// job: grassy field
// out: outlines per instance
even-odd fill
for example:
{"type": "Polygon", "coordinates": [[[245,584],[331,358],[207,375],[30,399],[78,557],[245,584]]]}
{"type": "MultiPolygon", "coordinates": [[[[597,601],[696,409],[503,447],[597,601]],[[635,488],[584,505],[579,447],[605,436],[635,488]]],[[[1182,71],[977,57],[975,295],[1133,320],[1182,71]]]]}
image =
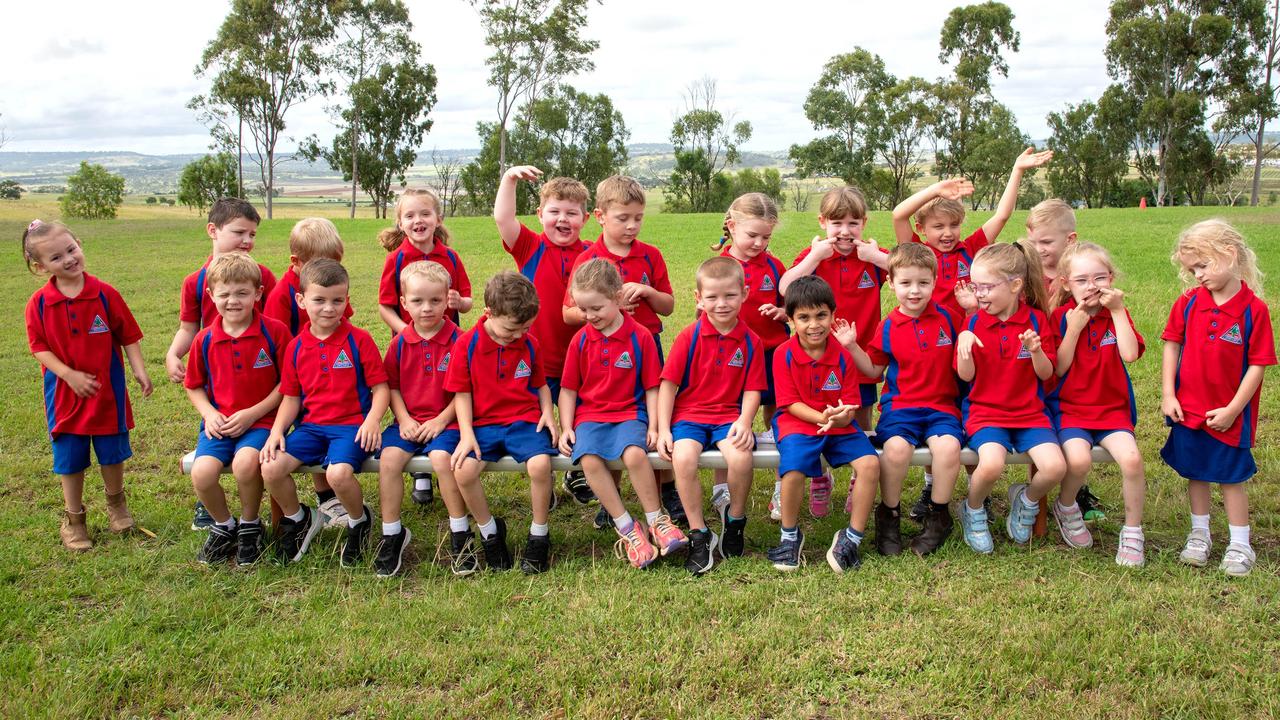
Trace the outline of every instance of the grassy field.
{"type": "MultiPolygon", "coordinates": [[[[130,211],[128,219],[72,224],[85,243],[88,269],[122,290],[148,337],[142,343],[158,391],[149,399],[134,398],[137,427],[126,481],[136,518],[158,536],[113,537],[106,531],[100,483],[91,475],[86,496],[96,548],[83,556],[68,555],[57,542],[60,490],[52,475],[36,365],[27,348],[19,309],[41,281],[24,270],[17,240],[30,217],[56,218],[48,204],[0,202],[0,287],[13,305],[0,326],[0,374],[12,384],[0,404],[5,429],[0,440],[0,714],[6,717],[823,717],[1272,717],[1280,715],[1280,461],[1275,376],[1264,394],[1257,457],[1261,473],[1249,486],[1258,567],[1250,579],[1231,581],[1215,570],[1186,569],[1175,559],[1188,526],[1185,484],[1159,461],[1159,333],[1179,285],[1167,255],[1181,227],[1219,213],[1239,225],[1261,256],[1273,297],[1280,296],[1280,214],[1277,210],[1096,210],[1079,213],[1081,236],[1113,249],[1148,353],[1131,368],[1141,407],[1140,443],[1148,462],[1147,567],[1126,572],[1112,563],[1120,514],[1118,474],[1103,467],[1091,483],[1112,510],[1091,551],[1070,551],[1052,534],[1024,549],[999,540],[993,557],[976,557],[957,536],[930,559],[869,557],[860,572],[837,577],[820,557],[842,518],[804,519],[808,565],[792,576],[775,573],[762,557],[778,536],[765,511],[772,479],[760,472],[750,505],[747,555],[695,581],[673,560],[638,574],[611,555],[612,536],[589,527],[595,509],[565,503],[552,515],[553,571],[531,579],[514,572],[456,580],[439,558],[448,525],[441,505],[405,511],[415,537],[407,575],[391,582],[337,566],[337,534],[324,534],[303,563],[239,573],[193,561],[203,536],[188,530],[193,493],[177,462],[194,441],[197,419],[180,389],[164,380],[162,357],[176,325],[178,286],[209,250],[200,219],[181,209],[130,211]]],[[[720,217],[657,215],[647,218],[643,236],[663,249],[677,288],[673,331],[692,318],[692,271],[720,230],[720,217]]],[[[373,312],[383,252],[374,239],[384,220],[341,221],[358,320],[385,346],[389,334],[373,312]]],[[[488,218],[468,218],[450,223],[475,286],[510,263],[488,218]]],[[[517,475],[489,480],[495,512],[509,519],[518,546],[529,518],[527,488],[517,475]]],[[[788,263],[818,229],[812,215],[786,214],[771,249],[788,263]]],[[[254,256],[274,269],[284,267],[289,220],[264,223],[254,256]]],[[[885,242],[892,237],[887,213],[875,213],[868,234],[885,242]]],[[[1214,511],[1215,565],[1225,544],[1225,516],[1214,511]]],[[[843,506],[846,470],[838,474],[835,508],[843,506]]],[[[1018,214],[1002,240],[1018,236],[1024,217],[1018,214]]],[[[918,491],[918,470],[908,482],[907,497],[918,491]]]]}

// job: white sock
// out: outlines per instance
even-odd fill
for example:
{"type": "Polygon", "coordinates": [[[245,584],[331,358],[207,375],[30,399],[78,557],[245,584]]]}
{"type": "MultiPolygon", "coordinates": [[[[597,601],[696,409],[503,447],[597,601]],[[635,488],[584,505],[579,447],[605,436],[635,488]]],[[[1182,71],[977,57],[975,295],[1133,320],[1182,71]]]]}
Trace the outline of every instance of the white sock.
{"type": "Polygon", "coordinates": [[[615,526],[620,532],[630,528],[634,521],[629,512],[624,511],[622,515],[613,518],[613,522],[615,526]]]}
{"type": "Polygon", "coordinates": [[[300,506],[297,512],[286,516],[289,519],[295,522],[299,522],[305,517],[306,513],[305,507],[300,506]]]}
{"type": "Polygon", "coordinates": [[[932,487],[934,478],[932,473],[925,472],[923,477],[924,479],[924,485],[927,487],[932,487]]]}
{"type": "Polygon", "coordinates": [[[655,524],[657,520],[661,513],[661,511],[654,511],[650,512],[645,512],[646,523],[651,527],[655,524]]]}
{"type": "Polygon", "coordinates": [[[1202,529],[1208,532],[1210,528],[1209,527],[1210,516],[1208,514],[1202,515],[1197,515],[1193,513],[1191,515],[1191,530],[1202,529]]]}
{"type": "Polygon", "coordinates": [[[429,478],[425,477],[415,478],[414,484],[415,490],[425,490],[431,488],[431,482],[429,478]]]}
{"type": "Polygon", "coordinates": [[[713,485],[712,492],[713,495],[722,490],[725,494],[729,492],[729,487],[727,483],[719,483],[713,485]]]}
{"type": "Polygon", "coordinates": [[[1030,509],[1039,509],[1039,503],[1037,502],[1031,501],[1027,495],[1025,488],[1020,495],[1020,500],[1024,505],[1026,507],[1030,509]]]}
{"type": "Polygon", "coordinates": [[[546,537],[549,533],[549,528],[548,524],[539,524],[533,521],[530,526],[530,535],[536,537],[546,537]]]}
{"type": "Polygon", "coordinates": [[[353,528],[357,527],[360,523],[366,522],[366,518],[363,512],[363,507],[361,517],[356,518],[348,512],[347,523],[348,521],[349,528],[353,528]]]}
{"type": "Polygon", "coordinates": [[[1230,543],[1237,543],[1246,546],[1250,546],[1250,531],[1251,529],[1249,525],[1241,526],[1229,525],[1230,543]]]}
{"type": "Polygon", "coordinates": [[[1073,501],[1071,505],[1064,505],[1057,501],[1055,501],[1055,505],[1060,513],[1066,514],[1080,511],[1077,503],[1073,501]]]}
{"type": "Polygon", "coordinates": [[[217,525],[218,525],[229,531],[234,530],[236,526],[236,520],[233,514],[225,521],[215,521],[217,525]]]}
{"type": "Polygon", "coordinates": [[[1121,535],[1142,539],[1144,538],[1144,534],[1142,526],[1133,527],[1131,526],[1123,526],[1122,528],[1121,535]]]}
{"type": "Polygon", "coordinates": [[[491,516],[491,520],[486,523],[479,525],[479,528],[482,538],[487,539],[496,535],[498,529],[496,519],[491,516]]]}
{"type": "Polygon", "coordinates": [[[260,518],[255,518],[251,520],[241,518],[239,522],[240,525],[256,526],[260,524],[260,518]]]}
{"type": "Polygon", "coordinates": [[[402,530],[402,522],[398,520],[390,523],[384,522],[382,524],[382,534],[385,536],[397,536],[402,530]]]}
{"type": "Polygon", "coordinates": [[[469,530],[470,526],[468,517],[465,515],[459,518],[449,517],[449,524],[451,532],[464,532],[469,530]]]}

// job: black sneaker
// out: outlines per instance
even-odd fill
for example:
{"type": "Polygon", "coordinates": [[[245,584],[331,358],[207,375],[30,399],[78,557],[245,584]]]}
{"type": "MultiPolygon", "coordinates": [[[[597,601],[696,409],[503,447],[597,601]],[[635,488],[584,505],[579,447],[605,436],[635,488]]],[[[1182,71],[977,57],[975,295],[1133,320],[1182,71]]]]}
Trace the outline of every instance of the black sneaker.
{"type": "Polygon", "coordinates": [[[264,547],[263,527],[261,521],[253,523],[240,522],[237,531],[237,541],[238,547],[236,559],[237,566],[248,567],[254,565],[262,554],[264,547]]]}
{"type": "Polygon", "coordinates": [[[236,531],[215,523],[208,528],[208,536],[205,542],[197,554],[197,561],[203,564],[223,563],[229,560],[237,553],[237,540],[236,531]]]}
{"type": "Polygon", "coordinates": [[[1105,519],[1105,513],[1098,498],[1092,493],[1087,485],[1083,485],[1077,494],[1076,501],[1086,522],[1092,522],[1105,519]]]}
{"type": "Polygon", "coordinates": [[[745,548],[745,529],[747,522],[747,518],[730,519],[725,518],[724,535],[719,544],[720,551],[722,558],[739,557],[743,555],[745,548]]]}
{"type": "Polygon", "coordinates": [[[537,536],[529,535],[520,564],[521,571],[529,575],[543,573],[550,569],[550,555],[551,545],[549,536],[537,536]]]}
{"type": "Polygon", "coordinates": [[[564,473],[563,480],[563,484],[565,489],[574,499],[579,505],[587,505],[598,500],[586,480],[585,475],[581,470],[572,470],[564,473]]]}
{"type": "Polygon", "coordinates": [[[196,531],[204,531],[209,529],[216,523],[201,501],[196,500],[193,518],[191,526],[191,530],[196,531]]]}
{"type": "Polygon", "coordinates": [[[379,544],[374,563],[375,573],[378,578],[387,578],[395,576],[400,573],[404,551],[413,537],[408,527],[402,527],[400,533],[391,536],[383,535],[379,544]]]}
{"type": "Polygon", "coordinates": [[[692,531],[688,534],[690,545],[685,565],[685,569],[695,576],[700,576],[712,569],[714,565],[714,553],[717,547],[719,539],[717,534],[705,528],[701,530],[692,531]]]}
{"type": "Polygon", "coordinates": [[[922,485],[921,494],[909,510],[908,518],[922,525],[928,513],[929,503],[931,500],[931,485],[922,485]]]}
{"type": "Polygon", "coordinates": [[[660,495],[661,505],[673,523],[679,526],[687,527],[688,520],[674,482],[660,484],[660,495]]]}
{"type": "Polygon", "coordinates": [[[793,540],[782,540],[779,545],[769,550],[767,556],[775,569],[786,572],[793,571],[800,566],[804,541],[804,534],[797,529],[797,538],[793,540]]]}
{"type": "Polygon", "coordinates": [[[451,531],[450,543],[451,561],[451,568],[454,575],[465,576],[475,573],[479,568],[478,558],[475,547],[475,537],[472,531],[470,529],[463,531],[451,531]]]}
{"type": "Polygon", "coordinates": [[[372,525],[372,516],[369,508],[366,504],[363,508],[363,521],[354,526],[348,526],[344,543],[341,550],[340,559],[340,566],[350,568],[362,563],[364,548],[368,541],[372,525]]]}
{"type": "Polygon", "coordinates": [[[900,507],[890,508],[882,503],[878,503],[875,510],[875,545],[878,552],[885,556],[895,556],[901,554],[902,550],[900,507]]]}
{"type": "Polygon", "coordinates": [[[308,549],[311,542],[321,529],[316,510],[309,506],[301,505],[304,516],[301,520],[295,521],[286,516],[281,518],[278,530],[279,539],[278,552],[281,559],[285,562],[295,562],[301,559],[308,549]]]}
{"type": "Polygon", "coordinates": [[[411,494],[411,498],[413,502],[419,505],[429,505],[433,500],[434,496],[433,491],[432,474],[429,472],[419,472],[417,473],[411,473],[411,477],[414,482],[414,488],[411,494]],[[422,489],[417,489],[417,481],[425,480],[427,484],[426,488],[422,489]]]}
{"type": "Polygon", "coordinates": [[[502,518],[494,518],[498,529],[495,535],[489,538],[482,538],[481,542],[488,567],[493,570],[510,570],[513,565],[513,559],[507,544],[507,532],[505,522],[502,518]]]}
{"type": "Polygon", "coordinates": [[[853,569],[858,569],[861,564],[861,559],[858,545],[849,539],[844,528],[836,531],[826,557],[829,565],[835,572],[840,573],[853,569]]]}
{"type": "Polygon", "coordinates": [[[614,528],[613,520],[608,511],[601,505],[593,520],[593,526],[598,530],[606,531],[614,528]]]}

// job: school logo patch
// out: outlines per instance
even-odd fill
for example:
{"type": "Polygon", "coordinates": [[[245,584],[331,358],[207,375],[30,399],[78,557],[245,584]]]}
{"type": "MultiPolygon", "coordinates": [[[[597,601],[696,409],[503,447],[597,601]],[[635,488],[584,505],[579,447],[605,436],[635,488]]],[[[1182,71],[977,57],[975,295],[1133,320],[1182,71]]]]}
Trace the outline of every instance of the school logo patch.
{"type": "Polygon", "coordinates": [[[951,339],[944,330],[940,329],[937,340],[935,345],[936,347],[951,346],[953,343],[951,339]]]}
{"type": "Polygon", "coordinates": [[[260,348],[259,352],[252,367],[256,369],[273,366],[273,363],[270,357],[265,350],[260,348]]]}
{"type": "Polygon", "coordinates": [[[864,270],[860,279],[858,286],[859,289],[867,289],[876,287],[875,283],[869,273],[870,272],[864,270]]]}
{"type": "Polygon", "coordinates": [[[632,369],[634,366],[632,359],[628,351],[624,351],[614,363],[614,367],[624,369],[632,369]]]}
{"type": "Polygon", "coordinates": [[[1111,330],[1107,330],[1104,334],[1103,338],[1100,342],[1100,346],[1114,345],[1118,342],[1114,334],[1111,330]]]}
{"type": "Polygon", "coordinates": [[[1243,344],[1241,329],[1238,323],[1231,326],[1227,331],[1220,335],[1221,340],[1232,344],[1239,345],[1243,344]]]}
{"type": "Polygon", "coordinates": [[[833,370],[829,374],[821,389],[823,391],[840,391],[842,388],[839,379],[833,370]]]}
{"type": "Polygon", "coordinates": [[[1017,359],[1030,359],[1032,356],[1031,352],[1024,347],[1021,347],[1017,356],[1017,359]]]}
{"type": "Polygon", "coordinates": [[[448,369],[451,357],[451,353],[446,352],[442,359],[436,368],[437,372],[444,372],[448,369]]]}
{"type": "Polygon", "coordinates": [[[651,283],[649,278],[646,272],[642,272],[640,279],[640,283],[646,285],[650,285],[651,283]]]}
{"type": "Polygon", "coordinates": [[[957,276],[962,278],[969,277],[970,273],[969,268],[963,260],[957,260],[957,276]]]}
{"type": "Polygon", "coordinates": [[[762,291],[774,291],[776,287],[773,280],[771,276],[766,275],[763,280],[760,289],[762,291]]]}
{"type": "Polygon", "coordinates": [[[526,378],[531,376],[531,368],[524,360],[520,360],[514,372],[514,378],[520,379],[521,378],[526,378]]]}
{"type": "Polygon", "coordinates": [[[340,350],[339,354],[332,366],[335,369],[349,369],[353,368],[353,364],[349,357],[344,350],[340,350]]]}
{"type": "Polygon", "coordinates": [[[728,363],[728,366],[733,367],[738,367],[740,368],[745,366],[745,356],[741,348],[738,348],[733,355],[728,363]]]}
{"type": "Polygon", "coordinates": [[[95,315],[94,319],[88,332],[90,334],[106,333],[110,331],[109,328],[100,315],[95,315]]]}

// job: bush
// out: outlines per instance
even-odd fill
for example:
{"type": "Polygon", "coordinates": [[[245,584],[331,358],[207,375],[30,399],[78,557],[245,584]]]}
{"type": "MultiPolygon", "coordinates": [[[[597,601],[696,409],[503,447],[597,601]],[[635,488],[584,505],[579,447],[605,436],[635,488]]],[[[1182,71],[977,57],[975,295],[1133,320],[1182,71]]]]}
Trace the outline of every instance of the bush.
{"type": "Polygon", "coordinates": [[[117,209],[123,202],[125,179],[121,176],[112,174],[103,166],[82,161],[79,170],[68,178],[67,192],[60,200],[62,212],[66,217],[86,219],[108,219],[115,218],[117,209]]]}
{"type": "Polygon", "coordinates": [[[145,204],[150,205],[154,205],[159,202],[157,198],[153,196],[150,196],[145,199],[145,204]]]}
{"type": "Polygon", "coordinates": [[[5,180],[0,182],[0,199],[12,199],[16,200],[21,198],[22,190],[21,186],[15,180],[5,180]]]}

